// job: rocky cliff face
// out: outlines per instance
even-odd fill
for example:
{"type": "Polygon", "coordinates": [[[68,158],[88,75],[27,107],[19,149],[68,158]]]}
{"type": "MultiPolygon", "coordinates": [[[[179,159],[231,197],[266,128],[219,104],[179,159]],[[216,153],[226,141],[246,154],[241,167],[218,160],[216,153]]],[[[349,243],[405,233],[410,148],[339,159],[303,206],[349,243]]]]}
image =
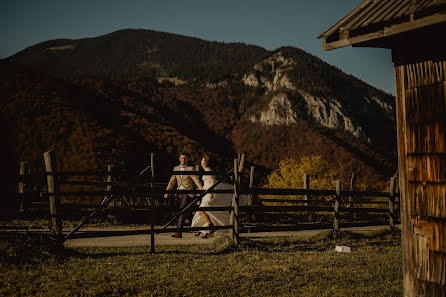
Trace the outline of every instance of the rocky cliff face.
{"type": "Polygon", "coordinates": [[[354,122],[351,118],[347,116],[340,102],[334,99],[330,100],[320,97],[314,96],[299,89],[300,96],[305,100],[309,116],[322,126],[334,129],[342,129],[346,132],[356,137],[366,143],[371,143],[370,138],[365,133],[360,125],[354,122]]]}
{"type": "Polygon", "coordinates": [[[281,52],[272,55],[266,59],[259,63],[254,66],[254,73],[243,75],[242,81],[247,85],[257,87],[263,87],[267,89],[267,93],[273,91],[277,91],[283,88],[294,90],[296,90],[296,88],[287,75],[287,71],[291,70],[295,64],[294,60],[290,58],[286,59],[281,52]]]}
{"type": "Polygon", "coordinates": [[[254,87],[259,87],[265,89],[265,95],[271,94],[271,100],[267,108],[258,114],[251,116],[250,120],[253,122],[259,122],[266,125],[290,125],[296,122],[296,103],[293,107],[292,101],[297,100],[303,101],[306,110],[304,111],[313,121],[322,126],[333,129],[341,129],[357,138],[365,143],[372,143],[371,139],[366,133],[363,128],[356,119],[361,117],[363,113],[375,114],[379,113],[391,117],[393,112],[393,107],[389,104],[375,96],[349,99],[341,98],[333,98],[317,96],[298,88],[292,81],[290,73],[296,63],[292,58],[285,58],[281,52],[279,51],[254,66],[252,72],[245,74],[242,78],[242,82],[246,85],[254,87]],[[346,105],[355,106],[355,110],[347,109],[346,105]],[[287,90],[288,95],[282,93],[276,94],[279,90],[283,91],[287,90]]]}
{"type": "Polygon", "coordinates": [[[290,125],[296,123],[297,113],[293,109],[291,103],[286,94],[280,94],[273,97],[268,105],[267,109],[262,111],[257,115],[252,115],[249,120],[254,123],[259,122],[266,125],[290,125]]]}

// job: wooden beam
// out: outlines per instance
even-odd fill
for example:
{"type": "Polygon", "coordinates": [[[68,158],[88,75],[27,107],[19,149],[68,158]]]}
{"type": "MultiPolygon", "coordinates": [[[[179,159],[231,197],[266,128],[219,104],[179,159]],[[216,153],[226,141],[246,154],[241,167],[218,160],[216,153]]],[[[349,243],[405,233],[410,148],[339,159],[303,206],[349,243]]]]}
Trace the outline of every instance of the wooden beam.
{"type": "Polygon", "coordinates": [[[364,42],[381,38],[389,37],[406,32],[413,31],[427,26],[434,25],[440,23],[446,22],[446,14],[436,14],[430,16],[399,24],[392,25],[383,29],[378,31],[356,36],[352,36],[347,38],[341,39],[331,42],[327,42],[325,36],[322,41],[323,43],[323,49],[328,51],[334,49],[351,45],[362,43],[364,42]]]}

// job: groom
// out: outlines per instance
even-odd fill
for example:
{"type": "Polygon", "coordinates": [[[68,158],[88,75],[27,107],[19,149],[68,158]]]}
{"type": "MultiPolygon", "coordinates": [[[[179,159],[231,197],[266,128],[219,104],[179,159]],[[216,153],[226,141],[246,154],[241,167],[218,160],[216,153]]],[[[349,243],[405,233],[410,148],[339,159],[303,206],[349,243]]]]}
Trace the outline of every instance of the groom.
{"type": "MultiPolygon", "coordinates": [[[[202,189],[202,185],[197,176],[195,175],[172,175],[166,188],[166,190],[171,190],[177,183],[177,190],[193,190],[193,181],[199,189],[202,189]]],[[[180,164],[174,167],[174,171],[192,171],[195,169],[191,166],[187,166],[189,154],[182,152],[179,157],[180,164]]],[[[177,197],[179,200],[180,207],[180,211],[184,209],[188,203],[190,198],[194,197],[194,194],[178,194],[177,197]]],[[[182,215],[178,218],[177,228],[182,228],[184,223],[185,217],[186,216],[182,215]]],[[[171,237],[182,238],[182,232],[175,232],[171,237]]],[[[164,198],[168,198],[168,194],[164,194],[164,198]]]]}

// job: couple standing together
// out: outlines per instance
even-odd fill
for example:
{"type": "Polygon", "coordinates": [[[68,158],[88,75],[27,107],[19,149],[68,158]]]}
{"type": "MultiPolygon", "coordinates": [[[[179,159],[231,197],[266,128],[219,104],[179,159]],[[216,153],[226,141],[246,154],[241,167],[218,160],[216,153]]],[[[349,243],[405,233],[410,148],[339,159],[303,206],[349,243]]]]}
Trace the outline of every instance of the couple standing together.
{"type": "MultiPolygon", "coordinates": [[[[208,189],[213,186],[216,180],[214,175],[203,175],[203,185],[196,175],[173,175],[170,179],[166,189],[169,190],[173,189],[176,183],[178,190],[193,190],[195,184],[198,189],[208,189]]],[[[206,227],[222,225],[228,225],[230,214],[226,211],[197,211],[192,220],[191,227],[206,227]]],[[[202,199],[200,207],[217,206],[229,206],[232,201],[232,195],[224,194],[207,193],[202,199]]],[[[174,167],[174,171],[193,171],[194,167],[188,165],[188,159],[189,155],[186,153],[180,153],[179,159],[180,165],[174,167]]],[[[201,161],[201,165],[205,171],[212,171],[215,161],[209,154],[205,154],[201,161]]],[[[180,206],[180,211],[186,207],[194,196],[194,194],[178,194],[177,196],[180,206]]],[[[185,220],[185,215],[183,214],[178,219],[177,228],[182,228],[185,220]]],[[[229,184],[220,184],[215,187],[215,189],[224,189],[233,187],[229,184]]],[[[204,238],[207,238],[212,235],[213,231],[205,230],[201,232],[204,238]]],[[[182,238],[182,232],[176,232],[171,237],[182,238]]],[[[195,236],[200,236],[200,231],[196,231],[195,236]]],[[[164,198],[168,198],[168,194],[164,194],[164,198]]]]}

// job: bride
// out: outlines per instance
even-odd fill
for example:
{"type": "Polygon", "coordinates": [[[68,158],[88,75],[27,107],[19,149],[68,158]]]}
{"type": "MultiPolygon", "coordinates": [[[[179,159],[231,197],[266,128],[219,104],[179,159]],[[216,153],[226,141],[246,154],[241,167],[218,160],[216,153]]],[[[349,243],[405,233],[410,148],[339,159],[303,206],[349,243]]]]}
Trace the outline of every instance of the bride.
{"type": "MultiPolygon", "coordinates": [[[[193,218],[191,226],[194,227],[201,227],[218,226],[229,225],[230,212],[226,211],[197,211],[193,218]]],[[[203,197],[200,207],[226,207],[232,205],[232,193],[209,193],[203,197]]],[[[212,167],[214,166],[214,159],[206,153],[201,160],[201,165],[205,171],[212,171],[212,167]]],[[[203,175],[203,189],[205,190],[210,188],[216,182],[215,175],[203,175]]],[[[233,190],[233,185],[226,183],[220,183],[213,189],[220,190],[233,190]]],[[[208,230],[204,230],[195,232],[195,236],[199,236],[202,232],[204,238],[210,237],[214,231],[208,230]]]]}

